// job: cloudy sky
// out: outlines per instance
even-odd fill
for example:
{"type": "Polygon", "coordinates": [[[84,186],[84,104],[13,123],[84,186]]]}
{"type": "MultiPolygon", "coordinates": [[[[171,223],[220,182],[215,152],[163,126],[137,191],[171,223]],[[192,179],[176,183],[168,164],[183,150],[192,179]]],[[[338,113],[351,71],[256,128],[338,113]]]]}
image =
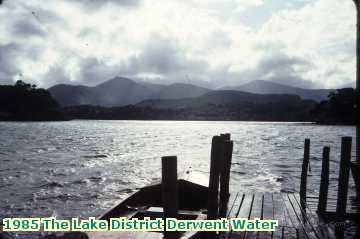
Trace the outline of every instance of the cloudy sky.
{"type": "Polygon", "coordinates": [[[58,83],[95,85],[116,76],[122,76],[156,82],[195,82],[214,87],[220,87],[226,85],[237,85],[256,79],[269,80],[301,87],[317,88],[322,87],[331,88],[355,85],[355,11],[352,0],[152,0],[12,0],[6,0],[0,7],[0,84],[11,83],[19,79],[36,84],[42,87],[48,87],[58,83]]]}

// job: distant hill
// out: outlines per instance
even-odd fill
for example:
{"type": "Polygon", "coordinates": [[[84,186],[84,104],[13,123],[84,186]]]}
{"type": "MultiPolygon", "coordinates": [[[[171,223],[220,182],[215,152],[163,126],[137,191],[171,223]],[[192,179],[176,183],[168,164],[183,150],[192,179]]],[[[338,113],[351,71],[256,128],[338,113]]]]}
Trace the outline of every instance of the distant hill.
{"type": "Polygon", "coordinates": [[[309,99],[313,100],[318,101],[326,100],[329,93],[335,91],[330,89],[306,89],[290,86],[269,81],[259,80],[255,80],[248,83],[238,86],[228,86],[221,89],[242,91],[259,94],[292,94],[300,96],[303,99],[309,99]]]}
{"type": "Polygon", "coordinates": [[[78,85],[71,85],[59,84],[48,89],[53,96],[58,102],[62,106],[87,105],[95,105],[111,107],[112,106],[120,106],[139,103],[144,100],[153,98],[160,99],[175,99],[200,96],[210,90],[190,84],[183,84],[177,83],[166,86],[167,85],[154,84],[143,82],[136,82],[130,79],[121,77],[117,77],[93,87],[78,85]]]}
{"type": "Polygon", "coordinates": [[[83,105],[85,104],[107,106],[118,106],[122,105],[133,104],[142,100],[146,99],[155,93],[159,88],[158,86],[149,84],[143,85],[136,83],[136,82],[126,78],[117,77],[93,87],[78,85],[71,85],[59,84],[48,89],[61,106],[83,105]]]}
{"type": "Polygon", "coordinates": [[[318,104],[312,100],[302,100],[299,96],[291,95],[266,95],[256,94],[234,91],[213,91],[199,97],[183,99],[170,99],[146,100],[136,105],[132,105],[117,107],[101,107],[88,105],[69,107],[63,109],[70,117],[78,119],[84,119],[137,120],[217,120],[272,121],[303,121],[308,122],[314,120],[311,116],[311,111],[318,104]]]}
{"type": "Polygon", "coordinates": [[[105,82],[94,87],[96,93],[98,98],[96,105],[111,106],[117,106],[133,104],[148,98],[155,93],[159,88],[150,84],[144,85],[138,83],[132,80],[125,78],[120,78],[118,77],[111,80],[105,82]]]}
{"type": "Polygon", "coordinates": [[[90,87],[79,85],[74,85],[58,84],[48,89],[48,90],[61,106],[79,105],[84,104],[91,104],[97,101],[97,96],[92,87],[90,87]]]}
{"type": "Polygon", "coordinates": [[[179,83],[175,83],[164,87],[151,97],[153,99],[173,99],[190,98],[197,97],[209,92],[211,90],[209,89],[197,86],[190,84],[179,83]]]}
{"type": "Polygon", "coordinates": [[[148,107],[160,109],[181,109],[194,108],[201,107],[207,105],[236,105],[240,103],[244,103],[264,104],[278,102],[296,102],[301,101],[300,97],[296,95],[292,95],[268,94],[264,95],[260,94],[256,94],[245,92],[226,90],[221,90],[217,91],[212,91],[205,94],[201,96],[193,98],[179,99],[153,99],[142,101],[135,106],[144,107],[148,107]]]}
{"type": "MultiPolygon", "coordinates": [[[[248,100],[254,103],[254,94],[259,94],[272,95],[268,97],[277,99],[277,95],[297,95],[303,99],[309,99],[317,101],[326,100],[329,93],[335,90],[323,89],[304,89],[276,83],[268,81],[256,80],[239,86],[225,87],[219,91],[213,91],[207,88],[202,87],[190,84],[176,83],[168,85],[154,84],[146,82],[139,82],[123,77],[117,77],[92,87],[77,85],[68,85],[62,84],[56,85],[48,89],[52,95],[62,107],[80,105],[95,105],[107,107],[121,106],[133,104],[137,104],[144,101],[151,100],[143,104],[148,104],[158,102],[157,104],[170,105],[175,104],[175,107],[182,107],[181,104],[191,104],[186,102],[196,103],[191,99],[203,96],[206,98],[198,98],[196,102],[213,98],[212,102],[221,101],[225,99],[232,99],[227,102],[232,104],[232,100],[236,101],[240,99],[243,101],[248,100]],[[179,100],[174,102],[170,101],[157,101],[162,99],[179,100]]],[[[255,96],[264,101],[268,96],[265,97],[255,96]]]]}

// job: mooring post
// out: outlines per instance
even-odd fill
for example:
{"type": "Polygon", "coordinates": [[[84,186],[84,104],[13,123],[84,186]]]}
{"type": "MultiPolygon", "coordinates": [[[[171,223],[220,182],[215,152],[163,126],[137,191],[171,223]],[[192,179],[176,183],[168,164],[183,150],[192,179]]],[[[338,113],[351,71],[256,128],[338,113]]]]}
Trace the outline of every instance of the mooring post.
{"type": "Polygon", "coordinates": [[[343,220],[346,214],[347,198],[348,194],[349,174],[350,170],[351,152],[352,138],[350,137],[344,137],[342,138],[341,147],[341,155],[340,164],[339,175],[337,204],[336,211],[336,215],[338,220],[343,220]]]}
{"type": "Polygon", "coordinates": [[[219,190],[219,180],[221,165],[222,143],[223,139],[219,136],[214,136],[212,139],[211,155],[210,170],[209,187],[208,200],[208,204],[207,219],[212,220],[216,219],[218,218],[219,196],[218,198],[219,190]]]}
{"type": "Polygon", "coordinates": [[[226,133],[224,134],[220,134],[221,137],[226,141],[226,140],[230,140],[231,138],[231,134],[230,133],[226,133]]]}
{"type": "Polygon", "coordinates": [[[230,172],[232,159],[233,145],[233,141],[227,140],[224,143],[224,156],[223,165],[220,177],[220,197],[219,216],[220,218],[224,218],[226,217],[227,209],[228,202],[230,194],[229,193],[229,188],[230,172]]]}
{"type": "Polygon", "coordinates": [[[306,199],[307,181],[307,175],[309,162],[310,156],[310,139],[305,139],[304,150],[304,156],[303,160],[301,177],[300,190],[300,196],[301,206],[304,212],[305,212],[306,208],[306,199]]]}
{"type": "Polygon", "coordinates": [[[319,195],[318,208],[318,212],[321,214],[326,212],[327,203],[328,195],[329,179],[329,175],[330,147],[325,147],[323,148],[322,161],[322,165],[321,178],[319,195]]]}
{"type": "MultiPolygon", "coordinates": [[[[167,156],[162,158],[162,190],[163,216],[165,221],[167,217],[168,218],[178,218],[178,195],[177,172],[177,156],[167,156]]],[[[178,232],[170,232],[164,231],[164,238],[169,239],[178,238],[178,232]]]]}

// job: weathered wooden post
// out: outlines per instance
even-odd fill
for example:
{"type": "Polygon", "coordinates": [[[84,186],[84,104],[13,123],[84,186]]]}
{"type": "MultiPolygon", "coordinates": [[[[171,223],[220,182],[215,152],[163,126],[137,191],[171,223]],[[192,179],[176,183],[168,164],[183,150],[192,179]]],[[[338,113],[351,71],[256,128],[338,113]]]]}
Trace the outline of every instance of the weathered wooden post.
{"type": "Polygon", "coordinates": [[[300,190],[300,196],[301,206],[304,212],[305,212],[306,208],[306,199],[307,181],[307,174],[310,156],[310,139],[305,139],[304,150],[304,156],[303,160],[301,177],[300,190]]]}
{"type": "MultiPolygon", "coordinates": [[[[177,172],[177,156],[167,156],[162,158],[162,196],[163,210],[164,214],[163,215],[165,221],[167,217],[168,218],[178,218],[178,195],[177,172]]],[[[169,239],[178,238],[178,232],[168,232],[164,231],[164,238],[169,239]]]]}
{"type": "Polygon", "coordinates": [[[222,145],[223,139],[219,136],[214,136],[212,139],[211,155],[210,170],[209,186],[208,203],[207,219],[212,220],[217,219],[218,217],[219,196],[218,198],[219,191],[219,180],[221,165],[221,157],[222,145]]]}
{"type": "MultiPolygon", "coordinates": [[[[360,94],[360,1],[358,0],[353,0],[355,4],[356,10],[356,90],[357,94],[360,94]]],[[[359,139],[360,133],[360,123],[359,125],[360,119],[360,106],[359,97],[356,97],[356,103],[355,101],[357,119],[356,130],[356,146],[355,144],[356,150],[356,161],[359,165],[360,163],[360,155],[359,157],[360,149],[360,137],[359,139]]]]}
{"type": "Polygon", "coordinates": [[[220,198],[219,217],[221,218],[226,218],[227,206],[230,194],[229,193],[229,188],[230,172],[232,159],[233,145],[233,141],[227,140],[224,143],[224,153],[222,169],[220,177],[220,198]]]}
{"type": "Polygon", "coordinates": [[[349,174],[350,170],[351,150],[352,138],[350,137],[343,137],[342,139],[341,148],[341,152],[340,167],[339,172],[338,193],[337,200],[336,215],[339,220],[341,220],[345,217],[346,213],[347,199],[348,194],[349,174]]]}
{"type": "Polygon", "coordinates": [[[224,134],[220,134],[221,137],[225,140],[230,140],[231,136],[231,134],[230,133],[226,133],[224,134]]]}
{"type": "Polygon", "coordinates": [[[330,158],[329,160],[330,152],[330,147],[324,147],[323,150],[322,161],[322,165],[321,178],[319,195],[318,208],[318,212],[321,214],[326,212],[327,202],[328,193],[329,181],[329,164],[330,158]]]}

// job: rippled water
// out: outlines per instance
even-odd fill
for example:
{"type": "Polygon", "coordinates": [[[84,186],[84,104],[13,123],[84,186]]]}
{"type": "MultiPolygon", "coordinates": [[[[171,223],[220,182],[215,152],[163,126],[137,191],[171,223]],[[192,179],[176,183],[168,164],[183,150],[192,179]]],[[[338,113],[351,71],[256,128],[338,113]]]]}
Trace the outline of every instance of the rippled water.
{"type": "MultiPolygon", "coordinates": [[[[189,166],[205,172],[209,172],[209,161],[211,136],[227,132],[231,133],[234,141],[234,150],[231,177],[231,191],[298,192],[303,150],[304,138],[311,138],[311,170],[309,191],[313,193],[317,192],[321,165],[322,146],[331,145],[331,179],[330,190],[335,191],[341,140],[343,136],[355,136],[355,127],[327,126],[318,126],[310,124],[242,122],[139,121],[71,121],[69,122],[54,122],[34,123],[0,122],[0,219],[9,216],[56,216],[60,218],[97,216],[133,191],[151,182],[160,178],[160,157],[167,155],[178,155],[179,170],[184,170],[189,166]]],[[[351,194],[355,190],[352,185],[351,194]]]]}

